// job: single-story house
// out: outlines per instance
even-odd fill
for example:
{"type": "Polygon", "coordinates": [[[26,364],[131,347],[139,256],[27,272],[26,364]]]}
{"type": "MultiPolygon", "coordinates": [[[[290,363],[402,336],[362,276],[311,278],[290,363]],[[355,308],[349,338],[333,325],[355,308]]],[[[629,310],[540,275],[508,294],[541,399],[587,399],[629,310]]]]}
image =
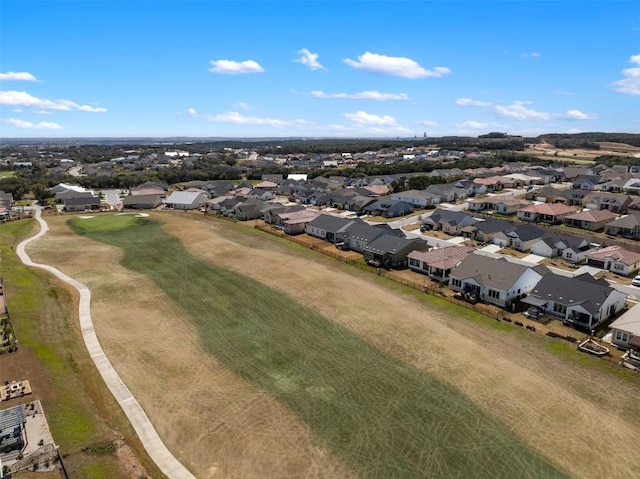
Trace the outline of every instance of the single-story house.
{"type": "Polygon", "coordinates": [[[640,351],[640,302],[625,312],[618,318],[610,324],[612,336],[611,343],[618,347],[625,349],[632,349],[637,352],[640,351]]]}
{"type": "Polygon", "coordinates": [[[123,198],[123,208],[138,209],[154,209],[162,204],[162,198],[163,194],[135,195],[131,194],[123,198]]]}
{"type": "Polygon", "coordinates": [[[531,245],[530,249],[531,253],[541,256],[551,258],[563,255],[564,251],[569,248],[573,251],[582,251],[584,248],[589,249],[589,243],[585,239],[574,236],[562,234],[552,234],[542,238],[531,245]]]}
{"type": "Polygon", "coordinates": [[[408,203],[417,208],[425,209],[433,206],[439,203],[439,197],[424,190],[414,190],[416,189],[395,193],[391,195],[391,199],[408,203]]]}
{"type": "Polygon", "coordinates": [[[640,253],[636,253],[625,249],[618,245],[613,245],[585,254],[588,265],[608,270],[620,275],[629,276],[640,269],[640,253]]]}
{"type": "Polygon", "coordinates": [[[559,224],[563,222],[564,217],[579,212],[578,208],[572,206],[568,206],[561,203],[541,203],[527,206],[518,210],[517,215],[518,218],[523,221],[536,222],[541,222],[553,224],[559,224]]]}
{"type": "Polygon", "coordinates": [[[472,298],[502,307],[506,307],[521,296],[531,291],[542,277],[542,272],[549,271],[543,266],[538,266],[534,268],[510,261],[504,257],[496,258],[479,254],[470,254],[451,271],[449,285],[452,290],[463,293],[472,298]]]}
{"type": "Polygon", "coordinates": [[[389,234],[388,230],[364,223],[356,223],[351,225],[345,230],[343,235],[344,239],[341,246],[348,249],[362,253],[364,253],[365,248],[372,242],[383,235],[389,234]]]}
{"type": "Polygon", "coordinates": [[[590,330],[619,311],[623,310],[626,305],[626,294],[618,291],[611,287],[607,281],[601,278],[597,280],[587,273],[574,277],[569,277],[548,273],[540,280],[527,297],[522,300],[523,303],[536,307],[547,314],[559,318],[566,324],[585,330],[590,330]]]}
{"type": "Polygon", "coordinates": [[[509,229],[498,233],[494,236],[492,241],[493,243],[502,247],[509,247],[518,251],[525,252],[529,251],[532,245],[537,241],[545,236],[545,231],[538,227],[532,224],[523,224],[521,225],[513,226],[509,229]]]}
{"type": "Polygon", "coordinates": [[[304,233],[306,224],[321,215],[322,213],[316,210],[311,210],[305,209],[303,210],[277,214],[277,223],[287,235],[292,235],[304,233]]]}
{"type": "Polygon", "coordinates": [[[575,227],[591,231],[598,231],[604,229],[606,225],[617,218],[616,214],[607,210],[591,210],[587,209],[580,212],[568,215],[564,217],[564,223],[568,226],[575,227]]]}
{"type": "Polygon", "coordinates": [[[524,199],[518,198],[511,196],[506,197],[499,197],[499,200],[494,202],[494,207],[493,208],[496,213],[504,215],[511,215],[516,214],[519,209],[527,206],[532,204],[530,201],[524,199]]]}
{"type": "Polygon", "coordinates": [[[633,213],[622,217],[607,224],[605,228],[605,233],[612,235],[616,235],[629,238],[640,239],[640,213],[633,213]]]}
{"type": "Polygon", "coordinates": [[[199,208],[204,203],[208,200],[207,196],[202,193],[197,192],[175,191],[163,201],[169,207],[181,210],[190,210],[199,208]]]}
{"type": "Polygon", "coordinates": [[[233,214],[238,220],[245,221],[261,218],[264,214],[264,210],[268,208],[269,204],[262,200],[251,197],[236,205],[233,210],[233,214]]]}
{"type": "Polygon", "coordinates": [[[478,221],[466,213],[458,211],[442,209],[436,209],[432,214],[423,219],[423,225],[429,229],[436,230],[441,230],[446,233],[452,235],[456,235],[462,228],[473,225],[478,221]]]}
{"type": "Polygon", "coordinates": [[[448,278],[452,269],[474,251],[474,248],[464,245],[433,249],[429,251],[412,251],[408,256],[408,265],[411,270],[427,275],[431,278],[437,280],[443,280],[448,278]]]}
{"type": "Polygon", "coordinates": [[[475,228],[475,240],[484,243],[490,243],[496,235],[513,227],[513,224],[503,219],[488,219],[484,221],[479,221],[472,226],[475,228]]]}
{"type": "Polygon", "coordinates": [[[634,197],[628,195],[602,192],[592,192],[583,198],[583,203],[586,208],[596,210],[608,210],[614,213],[622,214],[626,213],[628,207],[633,203],[634,197]]]}
{"type": "Polygon", "coordinates": [[[403,216],[412,213],[414,209],[412,205],[403,201],[398,201],[386,198],[378,200],[364,207],[363,211],[367,214],[374,216],[380,216],[388,218],[403,216]]]}
{"type": "Polygon", "coordinates": [[[305,225],[305,232],[311,236],[312,236],[322,239],[331,243],[342,242],[344,238],[342,233],[350,226],[356,223],[364,223],[358,219],[352,219],[335,216],[327,214],[322,214],[305,225]]]}
{"type": "Polygon", "coordinates": [[[379,267],[400,269],[406,267],[408,255],[413,251],[426,251],[430,248],[426,241],[419,239],[408,239],[388,234],[384,234],[371,242],[364,249],[364,259],[369,264],[379,267]]]}
{"type": "Polygon", "coordinates": [[[99,210],[101,205],[100,198],[96,196],[81,196],[79,197],[76,196],[72,197],[68,197],[64,199],[64,211],[69,212],[77,212],[99,210]]]}

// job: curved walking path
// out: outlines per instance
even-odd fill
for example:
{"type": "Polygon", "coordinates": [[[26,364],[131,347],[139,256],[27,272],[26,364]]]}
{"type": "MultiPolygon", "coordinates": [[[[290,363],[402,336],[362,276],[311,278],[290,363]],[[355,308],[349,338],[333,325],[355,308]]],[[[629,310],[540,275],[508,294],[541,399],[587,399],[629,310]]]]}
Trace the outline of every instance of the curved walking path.
{"type": "Polygon", "coordinates": [[[193,475],[176,459],[163,443],[141,406],[119,376],[106,356],[101,347],[94,329],[90,312],[91,292],[85,285],[65,274],[52,266],[33,262],[26,253],[25,249],[27,245],[43,236],[49,229],[48,224],[41,218],[41,208],[35,207],[35,219],[39,222],[41,229],[36,235],[21,242],[17,247],[17,254],[21,261],[27,266],[44,269],[77,289],[80,295],[79,308],[79,319],[84,342],[91,357],[101,376],[113,395],[124,411],[150,457],[169,479],[196,479],[193,475]]]}

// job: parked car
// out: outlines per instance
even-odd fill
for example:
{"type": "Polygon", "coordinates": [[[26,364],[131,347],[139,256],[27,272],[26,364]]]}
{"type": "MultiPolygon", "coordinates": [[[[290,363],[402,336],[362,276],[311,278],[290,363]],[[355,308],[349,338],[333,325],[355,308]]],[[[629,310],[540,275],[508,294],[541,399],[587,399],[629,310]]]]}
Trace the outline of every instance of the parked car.
{"type": "Polygon", "coordinates": [[[638,276],[635,276],[631,283],[632,286],[640,287],[640,275],[636,275],[638,276]]]}

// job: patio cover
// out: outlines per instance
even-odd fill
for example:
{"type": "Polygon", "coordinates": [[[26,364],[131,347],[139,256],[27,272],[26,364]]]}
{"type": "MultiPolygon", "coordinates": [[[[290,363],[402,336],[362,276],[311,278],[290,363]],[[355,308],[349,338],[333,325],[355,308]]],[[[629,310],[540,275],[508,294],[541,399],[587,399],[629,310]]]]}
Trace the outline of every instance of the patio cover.
{"type": "Polygon", "coordinates": [[[521,302],[527,304],[538,307],[542,307],[546,305],[547,301],[543,299],[533,296],[528,296],[522,299],[521,298],[521,302]]]}

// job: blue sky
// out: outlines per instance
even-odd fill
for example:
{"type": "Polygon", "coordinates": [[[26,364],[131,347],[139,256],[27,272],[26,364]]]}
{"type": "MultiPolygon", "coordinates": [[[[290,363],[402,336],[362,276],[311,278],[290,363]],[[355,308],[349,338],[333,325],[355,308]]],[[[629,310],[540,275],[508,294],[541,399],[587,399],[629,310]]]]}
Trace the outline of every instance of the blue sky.
{"type": "Polygon", "coordinates": [[[114,1],[0,1],[0,137],[203,136],[246,137],[399,137],[483,134],[492,131],[538,136],[543,133],[591,131],[640,132],[640,2],[609,2],[360,1],[320,2],[234,1],[114,1]]]}

